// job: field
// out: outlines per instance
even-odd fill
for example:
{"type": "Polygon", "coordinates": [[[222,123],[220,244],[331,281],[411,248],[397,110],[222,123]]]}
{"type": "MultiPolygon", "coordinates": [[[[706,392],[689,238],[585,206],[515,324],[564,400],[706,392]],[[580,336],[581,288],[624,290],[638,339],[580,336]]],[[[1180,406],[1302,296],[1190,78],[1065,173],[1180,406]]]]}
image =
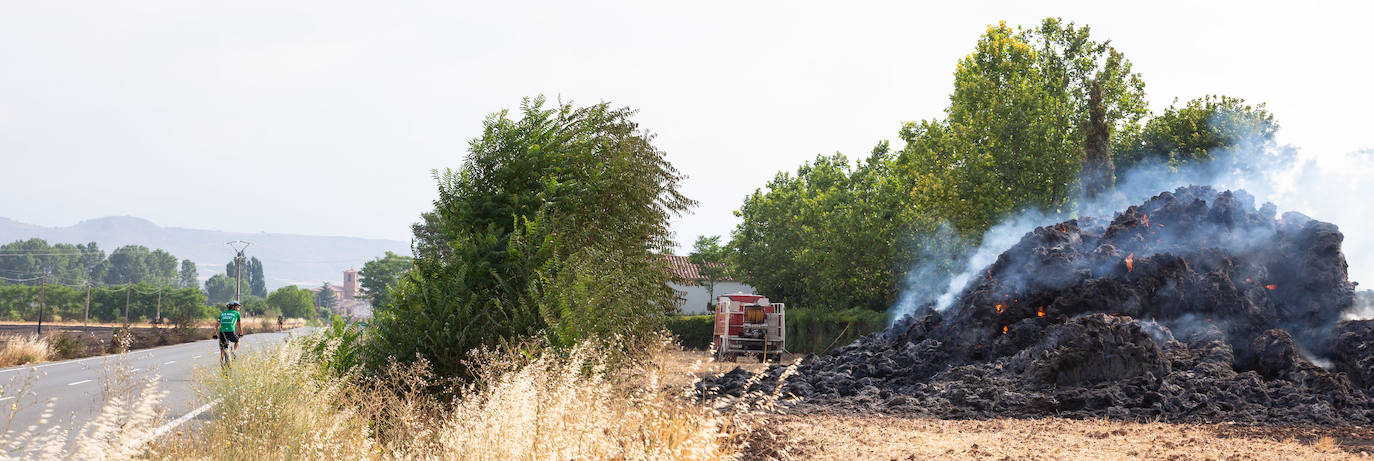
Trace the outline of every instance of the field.
{"type": "MultiPolygon", "coordinates": [[[[811,408],[796,413],[760,414],[744,454],[747,459],[887,460],[956,459],[1005,459],[1028,460],[1072,459],[1203,459],[1226,460],[1275,459],[1374,459],[1374,427],[1329,428],[1141,423],[1102,420],[1042,419],[946,420],[872,414],[848,414],[811,408]]],[[[726,372],[735,364],[709,362],[707,353],[695,351],[669,352],[665,364],[683,375],[726,372]]],[[[758,363],[738,364],[753,372],[763,367],[758,363]]]]}

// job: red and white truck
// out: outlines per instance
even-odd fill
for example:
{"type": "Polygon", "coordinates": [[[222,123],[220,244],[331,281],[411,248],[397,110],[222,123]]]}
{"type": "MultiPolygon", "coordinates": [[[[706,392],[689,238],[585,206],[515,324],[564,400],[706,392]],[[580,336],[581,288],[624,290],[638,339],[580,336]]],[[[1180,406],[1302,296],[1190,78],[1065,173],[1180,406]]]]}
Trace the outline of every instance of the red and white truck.
{"type": "Polygon", "coordinates": [[[734,361],[741,355],[756,357],[760,360],[777,360],[784,351],[785,337],[785,305],[781,303],[772,303],[763,295],[736,293],[719,296],[716,307],[713,344],[717,361],[734,361]]]}

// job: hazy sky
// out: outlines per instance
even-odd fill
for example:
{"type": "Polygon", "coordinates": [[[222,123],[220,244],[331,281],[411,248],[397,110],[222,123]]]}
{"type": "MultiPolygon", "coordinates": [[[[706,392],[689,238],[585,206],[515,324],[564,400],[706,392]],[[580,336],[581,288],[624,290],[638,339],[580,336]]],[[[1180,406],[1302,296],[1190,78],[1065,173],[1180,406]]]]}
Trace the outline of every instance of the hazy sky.
{"type": "Polygon", "coordinates": [[[842,2],[482,2],[478,4],[403,2],[2,1],[0,10],[0,217],[58,227],[105,215],[137,215],[164,226],[409,239],[408,227],[436,196],[431,169],[459,166],[468,140],[478,134],[483,116],[540,93],[582,103],[607,101],[640,109],[637,121],[658,135],[656,143],[688,177],[684,192],[701,203],[694,213],[674,222],[679,242],[689,243],[699,234],[729,234],[741,199],[781,170],[790,170],[819,153],[865,154],[879,139],[894,139],[902,121],[940,117],[951,89],[954,66],[991,22],[1032,25],[1049,15],[1091,25],[1095,38],[1111,40],[1142,72],[1153,109],[1213,92],[1266,103],[1282,125],[1281,140],[1318,156],[1374,147],[1368,108],[1374,107],[1366,7],[1306,2],[1224,4],[1197,0],[1164,4],[1101,2],[945,2],[941,4],[842,2]]]}

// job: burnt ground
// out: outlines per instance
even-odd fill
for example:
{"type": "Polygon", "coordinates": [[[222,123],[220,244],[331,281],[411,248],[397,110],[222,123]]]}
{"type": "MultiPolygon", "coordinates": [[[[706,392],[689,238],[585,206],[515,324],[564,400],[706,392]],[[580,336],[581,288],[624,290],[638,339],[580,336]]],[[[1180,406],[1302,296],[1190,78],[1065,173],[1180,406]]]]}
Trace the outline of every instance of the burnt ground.
{"type": "Polygon", "coordinates": [[[799,400],[798,408],[966,419],[1057,417],[1278,426],[1369,426],[1374,417],[1374,321],[1341,321],[1342,314],[1353,309],[1356,285],[1348,280],[1340,245],[1344,237],[1336,226],[1292,212],[1279,216],[1271,203],[1257,208],[1248,194],[1194,186],[1164,193],[1107,219],[1081,218],[1035,229],[974,278],[947,307],[929,303],[884,332],[867,336],[824,356],[808,356],[789,369],[774,366],[757,376],[740,368],[700,384],[706,395],[738,397],[777,388],[799,400]]]}

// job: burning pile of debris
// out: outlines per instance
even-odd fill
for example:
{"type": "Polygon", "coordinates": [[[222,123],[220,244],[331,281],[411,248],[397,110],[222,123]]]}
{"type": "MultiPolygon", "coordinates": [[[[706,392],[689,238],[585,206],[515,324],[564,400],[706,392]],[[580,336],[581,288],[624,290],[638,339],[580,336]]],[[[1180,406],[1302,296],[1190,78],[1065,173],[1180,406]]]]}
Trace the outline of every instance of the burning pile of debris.
{"type": "MultiPolygon", "coordinates": [[[[1292,212],[1276,218],[1272,203],[1256,209],[1250,194],[1193,186],[1162,194],[1118,214],[1111,222],[1084,218],[1035,229],[966,286],[949,307],[926,306],[887,329],[825,355],[805,357],[784,379],[780,389],[809,405],[949,417],[1036,416],[1107,417],[1196,422],[1363,424],[1374,422],[1374,321],[1341,321],[1342,312],[1352,307],[1356,285],[1347,280],[1347,265],[1340,249],[1343,237],[1336,226],[1292,212]]],[[[784,367],[775,366],[757,377],[739,369],[699,384],[710,393],[739,396],[749,391],[774,389],[784,367]]]]}

